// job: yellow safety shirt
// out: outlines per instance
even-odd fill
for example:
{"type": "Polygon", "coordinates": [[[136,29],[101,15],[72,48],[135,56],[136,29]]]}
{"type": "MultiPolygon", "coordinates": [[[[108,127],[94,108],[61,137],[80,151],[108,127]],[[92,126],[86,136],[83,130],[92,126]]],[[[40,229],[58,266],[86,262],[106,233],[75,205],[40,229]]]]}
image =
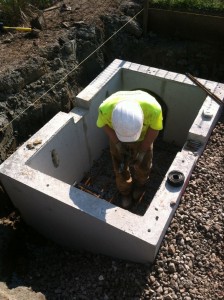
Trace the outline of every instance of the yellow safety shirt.
{"type": "Polygon", "coordinates": [[[102,103],[99,107],[99,110],[97,122],[97,126],[101,128],[106,125],[113,128],[112,121],[112,114],[113,110],[117,103],[124,100],[137,101],[141,107],[144,115],[143,128],[140,136],[139,141],[143,140],[148,128],[151,128],[155,130],[163,130],[163,125],[162,123],[163,119],[162,114],[162,110],[160,105],[154,97],[146,92],[139,90],[133,91],[120,91],[113,94],[105,100],[102,103]]]}

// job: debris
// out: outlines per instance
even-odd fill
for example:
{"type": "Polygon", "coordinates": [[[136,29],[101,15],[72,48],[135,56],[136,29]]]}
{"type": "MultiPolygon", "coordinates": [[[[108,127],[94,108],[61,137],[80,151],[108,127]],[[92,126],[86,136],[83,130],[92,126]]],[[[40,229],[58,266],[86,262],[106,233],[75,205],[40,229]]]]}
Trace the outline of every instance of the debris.
{"type": "Polygon", "coordinates": [[[42,140],[40,139],[36,139],[33,143],[34,146],[38,145],[42,143],[42,140]]]}
{"type": "Polygon", "coordinates": [[[62,27],[67,28],[71,27],[69,26],[71,25],[67,22],[63,22],[61,23],[62,27]]]}
{"type": "Polygon", "coordinates": [[[29,143],[25,146],[30,150],[35,148],[33,144],[34,143],[29,143]]]}
{"type": "Polygon", "coordinates": [[[38,45],[37,41],[33,41],[33,46],[38,47],[38,45]]]}
{"type": "Polygon", "coordinates": [[[45,19],[43,15],[38,15],[40,16],[37,16],[30,21],[30,22],[32,29],[37,29],[42,31],[42,30],[46,28],[46,23],[45,19]]]}
{"type": "Polygon", "coordinates": [[[61,12],[67,11],[71,11],[72,9],[70,8],[72,7],[66,4],[63,4],[60,9],[61,12]]]}
{"type": "Polygon", "coordinates": [[[51,11],[57,9],[61,8],[60,7],[59,5],[57,5],[44,9],[43,13],[44,12],[46,12],[51,11]]]}
{"type": "Polygon", "coordinates": [[[171,200],[170,202],[170,206],[172,206],[176,205],[176,201],[175,200],[171,200]]]}
{"type": "Polygon", "coordinates": [[[32,142],[27,143],[26,147],[28,147],[26,148],[30,150],[36,148],[34,147],[42,143],[42,140],[41,139],[37,139],[32,142]]]}
{"type": "Polygon", "coordinates": [[[8,38],[4,40],[3,43],[6,44],[10,44],[12,41],[12,39],[8,38]]]}
{"type": "Polygon", "coordinates": [[[33,29],[27,36],[30,38],[38,38],[40,33],[40,30],[36,29],[33,29]]]}

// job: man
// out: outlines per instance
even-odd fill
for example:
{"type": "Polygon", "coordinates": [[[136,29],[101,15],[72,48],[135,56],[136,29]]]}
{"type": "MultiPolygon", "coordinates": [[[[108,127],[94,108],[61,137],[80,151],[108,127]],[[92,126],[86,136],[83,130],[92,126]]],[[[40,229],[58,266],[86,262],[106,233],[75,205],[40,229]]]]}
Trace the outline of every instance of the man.
{"type": "Polygon", "coordinates": [[[154,97],[143,91],[138,90],[134,91],[120,91],[113,94],[104,101],[102,103],[99,108],[99,112],[97,122],[97,126],[103,129],[109,138],[110,144],[110,148],[116,180],[116,184],[119,191],[122,196],[122,208],[129,208],[133,201],[138,201],[142,196],[145,190],[145,186],[149,177],[150,172],[152,165],[153,147],[153,143],[157,137],[159,132],[163,128],[162,121],[162,112],[161,107],[154,97]]]}

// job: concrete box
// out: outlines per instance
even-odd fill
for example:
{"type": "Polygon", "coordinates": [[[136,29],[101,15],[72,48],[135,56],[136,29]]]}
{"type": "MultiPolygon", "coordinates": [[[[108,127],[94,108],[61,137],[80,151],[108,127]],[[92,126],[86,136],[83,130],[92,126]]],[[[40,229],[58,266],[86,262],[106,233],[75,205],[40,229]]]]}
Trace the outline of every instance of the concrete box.
{"type": "MultiPolygon", "coordinates": [[[[81,249],[143,263],[154,261],[162,240],[180,200],[196,162],[203,150],[221,111],[220,105],[213,101],[203,90],[196,86],[184,75],[116,59],[92,82],[76,97],[75,101],[77,106],[68,114],[60,112],[26,142],[0,166],[0,179],[11,200],[19,210],[25,222],[47,237],[67,247],[74,249],[81,249]],[[102,149],[108,146],[108,140],[102,129],[96,127],[98,108],[102,101],[111,94],[119,90],[132,90],[141,89],[150,91],[158,95],[164,102],[167,108],[166,120],[163,135],[165,141],[179,145],[182,149],[176,156],[168,171],[179,170],[185,175],[185,183],[180,187],[172,187],[167,182],[167,175],[163,180],[149,207],[143,216],[139,216],[78,189],[73,186],[74,182],[79,182],[87,171],[92,167],[93,161],[100,157],[102,149]],[[188,146],[193,141],[200,146],[192,150],[188,146]]],[[[222,100],[224,93],[224,84],[198,79],[222,100]]]]}

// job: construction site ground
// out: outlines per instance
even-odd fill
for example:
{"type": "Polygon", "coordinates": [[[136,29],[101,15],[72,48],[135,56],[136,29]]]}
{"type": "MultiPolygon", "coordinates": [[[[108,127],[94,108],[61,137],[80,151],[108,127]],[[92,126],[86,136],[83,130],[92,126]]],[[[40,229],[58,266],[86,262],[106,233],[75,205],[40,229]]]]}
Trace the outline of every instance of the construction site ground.
{"type": "MultiPolygon", "coordinates": [[[[223,209],[224,193],[223,188],[224,166],[224,115],[222,114],[201,157],[194,170],[175,215],[167,231],[154,264],[139,264],[85,251],[80,251],[66,249],[45,238],[24,223],[20,214],[10,201],[2,186],[0,186],[0,300],[112,300],[117,299],[138,300],[142,299],[187,300],[216,300],[223,299],[224,265],[223,248],[223,209]]],[[[133,7],[141,7],[144,1],[100,0],[86,0],[68,1],[55,1],[56,8],[43,12],[45,26],[37,38],[30,37],[28,33],[14,32],[0,33],[0,77],[4,79],[32,57],[37,58],[49,45],[57,43],[60,37],[65,35],[74,24],[84,24],[95,25],[101,29],[106,38],[111,33],[102,20],[110,17],[110,26],[114,25],[127,7],[131,16],[133,7]],[[60,9],[63,5],[67,5],[67,10],[60,9]]],[[[133,27],[127,32],[120,32],[112,41],[104,53],[107,63],[117,58],[181,73],[190,72],[197,77],[223,82],[223,45],[218,46],[210,42],[205,43],[173,37],[161,37],[150,31],[147,37],[139,36],[139,28],[133,27]]],[[[159,140],[155,144],[153,169],[145,197],[142,202],[132,208],[133,212],[142,215],[150,203],[178,149],[159,140]]],[[[108,169],[94,178],[100,182],[99,190],[110,190],[100,183],[108,183],[112,193],[107,195],[108,199],[119,205],[108,148],[104,150],[101,159],[108,161],[108,169]]],[[[26,116],[27,123],[21,123],[24,129],[34,126],[34,114],[28,112],[26,116]]],[[[79,92],[87,82],[79,81],[74,83],[79,92]]],[[[0,98],[0,113],[8,105],[0,98]]],[[[51,106],[52,111],[56,104],[52,101],[51,106]]],[[[97,161],[92,170],[98,169],[97,161]]],[[[84,183],[88,180],[90,174],[87,174],[84,183]]],[[[1,95],[6,95],[8,91],[3,91],[1,95]]],[[[119,24],[124,24],[123,18],[119,24]]],[[[24,23],[25,27],[30,23],[24,23]]]]}

